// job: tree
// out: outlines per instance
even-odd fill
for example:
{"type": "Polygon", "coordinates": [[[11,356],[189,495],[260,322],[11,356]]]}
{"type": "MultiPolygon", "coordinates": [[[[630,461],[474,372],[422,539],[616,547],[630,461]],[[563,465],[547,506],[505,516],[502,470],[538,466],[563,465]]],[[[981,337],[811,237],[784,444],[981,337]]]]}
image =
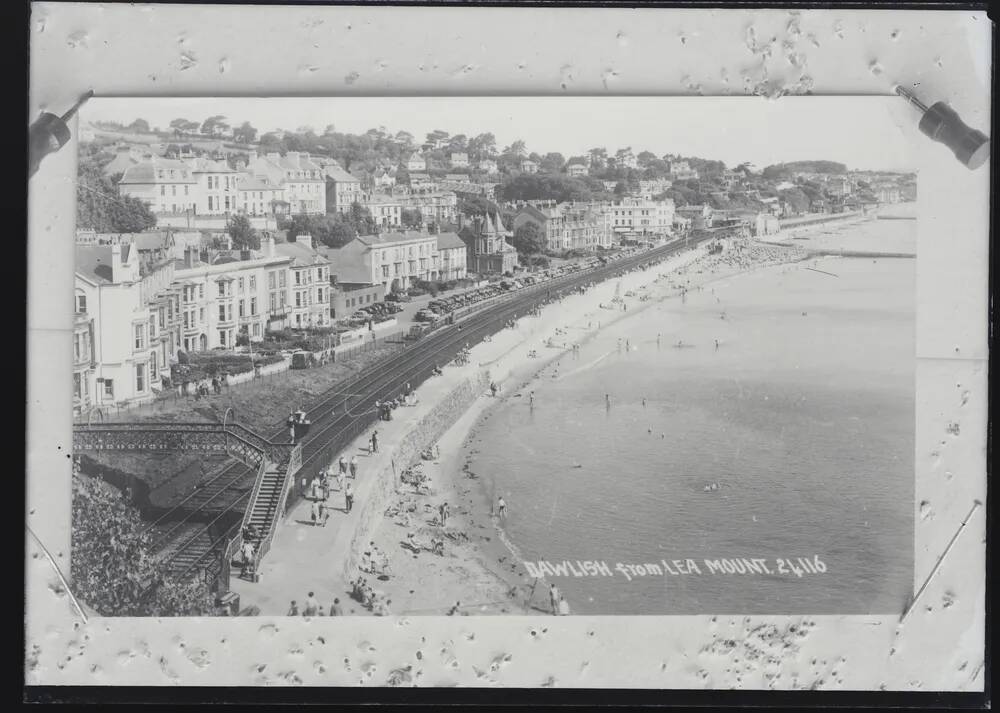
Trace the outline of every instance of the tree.
{"type": "Polygon", "coordinates": [[[423,225],[423,215],[419,209],[411,209],[407,208],[402,210],[401,217],[401,223],[405,228],[420,229],[423,225]]]}
{"type": "Polygon", "coordinates": [[[247,216],[242,214],[237,214],[231,219],[228,230],[229,235],[232,239],[233,247],[240,250],[260,248],[260,238],[247,216]]]}
{"type": "Polygon", "coordinates": [[[230,128],[225,116],[221,115],[216,115],[207,118],[202,124],[200,130],[202,134],[213,136],[217,136],[225,133],[230,128]]]}
{"type": "Polygon", "coordinates": [[[508,154],[512,154],[519,157],[524,157],[527,153],[526,143],[521,139],[516,140],[509,146],[504,149],[503,153],[508,154]]]}
{"type": "Polygon", "coordinates": [[[496,143],[495,136],[491,133],[484,133],[476,136],[469,140],[468,145],[468,151],[470,154],[470,159],[477,160],[491,156],[496,152],[496,143]]]}
{"type": "Polygon", "coordinates": [[[540,170],[551,173],[558,173],[562,170],[566,162],[564,156],[558,152],[550,152],[541,157],[540,163],[540,170]]]}
{"type": "Polygon", "coordinates": [[[77,227],[87,229],[92,229],[98,232],[121,233],[140,232],[156,226],[156,217],[145,202],[131,196],[119,196],[114,182],[102,174],[100,168],[92,161],[82,156],[78,166],[77,191],[77,227]]]}
{"type": "Polygon", "coordinates": [[[619,181],[616,185],[614,189],[614,194],[619,197],[623,196],[628,193],[628,187],[624,181],[619,181]]]}
{"type": "Polygon", "coordinates": [[[207,585],[200,580],[181,581],[162,575],[162,568],[152,555],[153,538],[151,532],[141,520],[138,510],[128,505],[115,489],[101,481],[74,472],[71,526],[72,554],[70,568],[76,595],[103,616],[204,616],[217,614],[212,593],[207,585]]]}
{"type": "Polygon", "coordinates": [[[512,245],[523,255],[531,255],[545,251],[546,245],[545,236],[537,225],[532,222],[527,222],[516,230],[511,241],[512,245]]]}
{"type": "Polygon", "coordinates": [[[257,129],[252,126],[248,121],[246,121],[233,131],[233,136],[235,141],[245,143],[253,143],[257,135],[257,129]]]}
{"type": "Polygon", "coordinates": [[[573,201],[590,201],[593,197],[593,192],[586,181],[561,174],[521,174],[503,185],[503,199],[508,201],[527,200],[554,200],[558,202],[573,201]]]}
{"type": "Polygon", "coordinates": [[[150,128],[149,123],[144,119],[138,118],[128,125],[127,129],[136,133],[150,133],[150,128]]]}
{"type": "Polygon", "coordinates": [[[437,148],[446,143],[449,137],[449,133],[442,130],[433,130],[426,135],[426,144],[429,144],[432,148],[437,148]]]}
{"type": "Polygon", "coordinates": [[[651,162],[655,161],[659,161],[658,157],[653,153],[649,151],[644,150],[637,155],[637,159],[638,163],[642,166],[648,166],[651,162]]]}
{"type": "Polygon", "coordinates": [[[404,131],[400,131],[395,134],[394,141],[404,150],[410,150],[414,143],[414,137],[411,133],[404,131]]]}
{"type": "Polygon", "coordinates": [[[606,148],[596,147],[589,150],[588,153],[591,159],[591,165],[594,170],[598,170],[604,167],[607,161],[607,152],[606,148]]]}

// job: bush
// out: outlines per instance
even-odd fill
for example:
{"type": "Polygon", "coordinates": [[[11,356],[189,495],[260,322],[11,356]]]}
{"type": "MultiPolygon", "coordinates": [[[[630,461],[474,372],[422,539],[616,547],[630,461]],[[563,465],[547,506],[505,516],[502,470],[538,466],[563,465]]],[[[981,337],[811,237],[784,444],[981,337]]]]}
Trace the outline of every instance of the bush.
{"type": "Polygon", "coordinates": [[[114,488],[98,480],[74,473],[73,480],[71,573],[77,595],[103,616],[204,616],[217,614],[214,597],[208,585],[199,579],[180,581],[163,575],[151,552],[153,537],[136,509],[127,504],[114,488]]]}
{"type": "Polygon", "coordinates": [[[189,364],[189,356],[187,352],[183,350],[179,350],[177,355],[178,363],[185,365],[189,364]]]}

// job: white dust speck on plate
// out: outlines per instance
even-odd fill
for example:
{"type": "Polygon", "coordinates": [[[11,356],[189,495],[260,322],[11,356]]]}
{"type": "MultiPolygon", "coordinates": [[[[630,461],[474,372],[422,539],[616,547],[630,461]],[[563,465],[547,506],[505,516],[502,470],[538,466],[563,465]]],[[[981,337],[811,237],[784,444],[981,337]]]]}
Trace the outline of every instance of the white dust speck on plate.
{"type": "Polygon", "coordinates": [[[869,64],[869,70],[873,76],[879,77],[884,73],[884,69],[880,62],[876,59],[873,59],[869,64]]]}
{"type": "Polygon", "coordinates": [[[226,57],[224,57],[219,60],[219,70],[220,74],[224,74],[230,70],[231,66],[231,61],[226,57]]]}
{"type": "Polygon", "coordinates": [[[901,30],[897,29],[891,31],[889,36],[892,41],[898,41],[901,36],[901,30]]]}
{"type": "MultiPolygon", "coordinates": [[[[350,85],[357,81],[360,76],[358,72],[353,71],[344,76],[344,82],[349,85],[350,85]]],[[[304,532],[303,535],[304,538],[304,532]]]]}
{"type": "Polygon", "coordinates": [[[67,38],[67,43],[71,48],[88,47],[89,35],[85,30],[80,30],[70,34],[67,38]]]}
{"type": "Polygon", "coordinates": [[[619,45],[623,47],[628,45],[629,41],[628,37],[625,32],[619,31],[616,35],[616,39],[619,45]]]}
{"type": "Polygon", "coordinates": [[[516,65],[516,69],[519,71],[523,71],[527,67],[527,63],[525,61],[521,61],[516,65]]]}
{"type": "Polygon", "coordinates": [[[833,27],[833,31],[836,36],[841,39],[844,39],[845,36],[843,23],[839,20],[834,23],[833,27]]]}
{"type": "Polygon", "coordinates": [[[387,61],[383,59],[379,59],[375,61],[375,71],[382,71],[386,69],[389,65],[387,61]]]}
{"type": "Polygon", "coordinates": [[[619,77],[619,73],[615,70],[611,68],[607,68],[602,74],[602,81],[605,88],[608,88],[608,83],[614,81],[619,77]]]}
{"type": "Polygon", "coordinates": [[[560,69],[561,74],[560,83],[561,88],[565,90],[574,80],[573,69],[572,65],[565,65],[560,69]]]}
{"type": "Polygon", "coordinates": [[[197,65],[198,61],[196,55],[192,52],[186,51],[181,53],[180,58],[180,68],[182,71],[188,69],[197,65]]]}
{"type": "Polygon", "coordinates": [[[299,67],[299,74],[308,74],[315,73],[320,68],[316,65],[312,64],[304,64],[299,67]]]}

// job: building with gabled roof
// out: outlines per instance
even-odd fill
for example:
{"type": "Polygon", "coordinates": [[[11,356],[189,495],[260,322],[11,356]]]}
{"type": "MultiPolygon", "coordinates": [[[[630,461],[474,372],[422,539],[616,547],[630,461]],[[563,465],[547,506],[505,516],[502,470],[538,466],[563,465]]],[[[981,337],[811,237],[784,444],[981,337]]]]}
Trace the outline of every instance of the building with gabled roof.
{"type": "Polygon", "coordinates": [[[361,284],[381,284],[386,291],[407,289],[412,286],[414,279],[429,281],[439,279],[434,260],[437,251],[437,236],[426,232],[406,230],[381,233],[377,235],[359,236],[341,248],[328,251],[331,256],[338,282],[361,284]]]}
{"type": "Polygon", "coordinates": [[[494,205],[494,212],[475,219],[471,225],[460,227],[459,235],[467,247],[467,268],[470,273],[485,274],[504,274],[513,272],[517,265],[517,250],[507,241],[513,234],[504,227],[499,214],[499,209],[494,205]]]}
{"type": "Polygon", "coordinates": [[[145,202],[153,213],[181,213],[187,211],[195,212],[199,193],[199,182],[190,165],[184,161],[150,156],[135,165],[127,167],[117,186],[120,195],[133,197],[145,202]]]}
{"type": "Polygon", "coordinates": [[[437,261],[437,279],[444,281],[463,279],[467,276],[467,247],[464,241],[454,232],[443,232],[436,235],[437,261]]]}

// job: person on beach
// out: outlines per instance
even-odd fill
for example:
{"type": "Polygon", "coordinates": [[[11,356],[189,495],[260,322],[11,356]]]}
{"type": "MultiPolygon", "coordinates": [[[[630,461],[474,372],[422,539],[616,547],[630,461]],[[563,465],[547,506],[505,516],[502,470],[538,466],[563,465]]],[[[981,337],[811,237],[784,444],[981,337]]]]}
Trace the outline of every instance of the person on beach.
{"type": "Polygon", "coordinates": [[[343,455],[341,455],[338,462],[339,468],[339,473],[346,473],[348,469],[346,460],[343,455]]]}
{"type": "Polygon", "coordinates": [[[352,479],[356,479],[357,476],[358,460],[356,455],[353,455],[349,464],[350,475],[352,479]]]}
{"type": "Polygon", "coordinates": [[[500,519],[505,519],[507,514],[507,506],[502,496],[499,495],[497,504],[498,506],[498,515],[500,519]]]}
{"type": "Polygon", "coordinates": [[[447,504],[443,503],[438,506],[439,520],[441,527],[445,526],[447,518],[446,505],[447,504]]]}
{"type": "Polygon", "coordinates": [[[611,405],[610,399],[610,395],[608,394],[606,394],[606,405],[609,409],[611,405]]]}
{"type": "Polygon", "coordinates": [[[558,606],[558,615],[570,615],[570,610],[568,604],[564,596],[560,595],[558,606]]]}
{"type": "Polygon", "coordinates": [[[452,606],[447,613],[448,616],[453,616],[459,613],[461,605],[460,601],[456,601],[455,605],[452,606]]]}
{"type": "Polygon", "coordinates": [[[286,616],[299,616],[299,611],[297,603],[295,600],[291,600],[289,609],[286,616]]]}
{"type": "Polygon", "coordinates": [[[532,390],[529,394],[529,406],[533,406],[534,400],[534,393],[532,390]]]}
{"type": "Polygon", "coordinates": [[[491,395],[496,398],[497,392],[497,386],[495,382],[491,382],[490,387],[491,395]]]}
{"type": "Polygon", "coordinates": [[[559,598],[560,594],[558,589],[554,583],[550,584],[549,593],[550,603],[553,615],[557,614],[558,610],[558,606],[559,598]]]}
{"type": "Polygon", "coordinates": [[[338,473],[337,476],[338,490],[342,492],[344,491],[345,473],[338,473]]]}
{"type": "Polygon", "coordinates": [[[330,608],[329,616],[343,616],[343,610],[340,604],[339,598],[335,598],[333,603],[330,608]]]}
{"type": "Polygon", "coordinates": [[[378,434],[377,430],[372,433],[370,441],[370,453],[378,453],[378,434]]]}
{"type": "Polygon", "coordinates": [[[719,346],[719,340],[717,339],[716,338],[714,343],[715,345],[715,349],[718,350],[719,346]]]}
{"type": "Polygon", "coordinates": [[[345,512],[350,513],[353,506],[354,494],[350,483],[346,483],[346,488],[344,492],[345,496],[345,512]]]}
{"type": "Polygon", "coordinates": [[[318,475],[314,475],[310,485],[310,495],[313,500],[317,500],[320,495],[320,481],[318,475]]]}
{"type": "Polygon", "coordinates": [[[314,593],[310,591],[304,604],[303,613],[304,616],[314,616],[318,613],[319,604],[314,593]]]}

